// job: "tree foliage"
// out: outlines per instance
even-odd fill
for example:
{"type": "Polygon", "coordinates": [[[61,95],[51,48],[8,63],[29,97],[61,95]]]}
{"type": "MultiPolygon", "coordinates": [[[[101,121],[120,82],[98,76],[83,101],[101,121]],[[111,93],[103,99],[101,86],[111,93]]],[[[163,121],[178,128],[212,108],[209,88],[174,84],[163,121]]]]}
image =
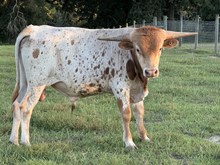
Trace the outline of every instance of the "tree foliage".
{"type": "Polygon", "coordinates": [[[144,20],[148,22],[152,22],[153,17],[157,15],[158,20],[162,19],[163,15],[167,15],[169,20],[179,19],[180,14],[183,14],[186,19],[194,19],[196,15],[200,15],[201,19],[206,20],[214,20],[215,14],[220,13],[220,0],[145,0],[120,0],[122,1],[114,0],[0,0],[0,41],[6,41],[8,37],[9,31],[7,30],[7,26],[14,30],[14,36],[27,24],[33,24],[37,25],[46,24],[56,26],[76,26],[92,28],[110,28],[114,26],[117,27],[126,23],[132,24],[133,19],[140,23],[144,20]],[[17,6],[15,7],[16,2],[17,6]]]}

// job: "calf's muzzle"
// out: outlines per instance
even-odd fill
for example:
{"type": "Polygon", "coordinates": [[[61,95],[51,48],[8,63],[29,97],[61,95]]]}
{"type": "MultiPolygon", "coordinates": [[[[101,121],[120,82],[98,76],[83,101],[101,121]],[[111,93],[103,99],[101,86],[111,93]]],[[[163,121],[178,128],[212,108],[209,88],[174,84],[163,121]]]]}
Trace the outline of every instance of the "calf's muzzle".
{"type": "Polygon", "coordinates": [[[158,77],[159,73],[159,70],[157,68],[149,69],[145,68],[143,71],[143,73],[144,77],[148,78],[153,77],[158,77]]]}

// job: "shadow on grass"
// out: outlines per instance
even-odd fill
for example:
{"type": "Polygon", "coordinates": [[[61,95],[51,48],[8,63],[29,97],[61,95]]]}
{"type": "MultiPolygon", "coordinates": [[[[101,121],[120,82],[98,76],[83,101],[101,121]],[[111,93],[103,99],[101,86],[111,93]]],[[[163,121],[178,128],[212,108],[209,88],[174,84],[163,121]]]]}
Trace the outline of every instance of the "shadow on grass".
{"type": "Polygon", "coordinates": [[[194,49],[175,49],[176,52],[181,53],[193,53],[201,55],[207,55],[205,54],[209,55],[213,53],[212,52],[208,50],[194,49]]]}

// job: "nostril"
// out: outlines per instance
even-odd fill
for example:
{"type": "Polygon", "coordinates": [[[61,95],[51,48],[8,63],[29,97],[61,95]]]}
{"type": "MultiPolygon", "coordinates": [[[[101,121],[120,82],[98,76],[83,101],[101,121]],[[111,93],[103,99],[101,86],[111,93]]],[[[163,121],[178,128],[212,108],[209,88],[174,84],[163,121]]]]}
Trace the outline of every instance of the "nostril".
{"type": "Polygon", "coordinates": [[[154,73],[154,74],[158,74],[158,70],[156,69],[154,73]]]}
{"type": "Polygon", "coordinates": [[[145,69],[145,75],[149,75],[149,71],[148,73],[147,69],[145,69]]]}

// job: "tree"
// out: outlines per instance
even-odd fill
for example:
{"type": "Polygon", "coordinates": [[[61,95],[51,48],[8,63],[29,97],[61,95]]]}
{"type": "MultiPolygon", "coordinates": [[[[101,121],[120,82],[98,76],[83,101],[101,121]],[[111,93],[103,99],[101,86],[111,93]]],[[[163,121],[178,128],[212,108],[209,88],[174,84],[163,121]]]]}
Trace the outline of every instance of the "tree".
{"type": "Polygon", "coordinates": [[[49,3],[54,4],[56,3],[56,9],[61,12],[64,13],[68,13],[70,23],[71,21],[74,26],[79,26],[92,28],[101,27],[108,27],[119,26],[119,24],[125,24],[128,18],[128,14],[132,5],[132,0],[124,0],[120,1],[116,0],[79,0],[81,1],[73,0],[59,0],[61,1],[53,0],[48,0],[49,3]]]}
{"type": "Polygon", "coordinates": [[[98,9],[96,17],[93,21],[88,22],[88,23],[92,23],[96,26],[103,27],[110,27],[122,25],[126,26],[125,25],[128,20],[128,14],[130,9],[132,5],[132,1],[127,0],[122,0],[118,2],[119,1],[113,0],[104,0],[99,3],[98,9]]]}
{"type": "Polygon", "coordinates": [[[196,7],[197,12],[200,17],[204,20],[210,20],[214,21],[215,20],[215,16],[216,14],[220,14],[220,1],[218,0],[196,0],[196,1],[193,5],[197,6],[196,7]]]}
{"type": "Polygon", "coordinates": [[[20,6],[18,0],[16,0],[14,5],[13,8],[12,12],[10,14],[10,19],[7,26],[7,29],[10,35],[14,36],[18,34],[20,30],[24,28],[26,26],[27,22],[24,17],[23,13],[20,10],[20,6]]]}
{"type": "Polygon", "coordinates": [[[5,1],[1,1],[0,4],[0,43],[1,41],[5,41],[9,40],[7,38],[7,33],[8,33],[6,29],[7,29],[7,26],[10,20],[10,14],[12,11],[13,5],[15,4],[14,2],[16,1],[3,0],[5,1]]]}
{"type": "Polygon", "coordinates": [[[152,22],[153,17],[157,16],[159,21],[163,15],[167,15],[169,20],[179,19],[180,13],[184,13],[184,17],[187,19],[194,19],[197,14],[204,20],[215,20],[215,14],[220,13],[220,0],[146,0],[120,0],[122,1],[115,0],[0,0],[0,41],[6,41],[8,37],[7,25],[11,20],[12,24],[14,19],[18,14],[18,20],[13,22],[15,23],[14,29],[18,29],[14,35],[21,31],[25,24],[30,24],[39,25],[46,24],[56,26],[76,26],[92,28],[104,27],[106,28],[117,27],[120,25],[124,26],[127,22],[131,24],[134,19],[140,24],[144,19],[148,22],[152,22]],[[17,1],[17,6],[14,10],[14,14],[12,10],[17,1]]]}
{"type": "Polygon", "coordinates": [[[146,20],[148,22],[152,22],[154,16],[156,16],[160,19],[163,15],[163,1],[161,0],[134,0],[133,3],[132,7],[129,13],[129,19],[130,21],[134,20],[138,22],[142,22],[142,20],[146,20]]]}

